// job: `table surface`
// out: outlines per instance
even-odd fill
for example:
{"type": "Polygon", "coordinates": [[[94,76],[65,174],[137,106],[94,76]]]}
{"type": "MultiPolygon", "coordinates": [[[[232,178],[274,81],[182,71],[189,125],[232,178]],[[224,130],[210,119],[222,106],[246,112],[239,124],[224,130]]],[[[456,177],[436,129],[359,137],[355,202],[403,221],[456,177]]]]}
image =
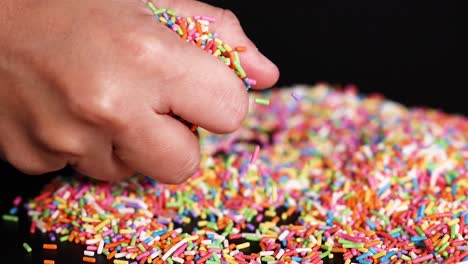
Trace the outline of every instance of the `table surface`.
{"type": "MultiPolygon", "coordinates": [[[[18,212],[19,218],[19,223],[0,220],[0,240],[3,253],[0,257],[2,263],[42,264],[45,259],[55,260],[56,264],[64,263],[69,264],[82,263],[83,251],[83,247],[73,243],[63,242],[58,242],[59,250],[55,251],[47,250],[42,250],[42,244],[50,242],[46,234],[42,234],[38,229],[34,235],[29,234],[30,221],[24,208],[20,207],[18,212]],[[28,254],[22,246],[24,242],[28,243],[33,248],[32,252],[28,254]]],[[[12,202],[15,197],[20,195],[25,199],[33,198],[39,194],[44,185],[57,175],[65,175],[73,172],[69,168],[56,172],[40,176],[31,176],[22,174],[9,165],[5,163],[0,162],[0,174],[5,180],[3,185],[0,185],[0,197],[2,202],[0,204],[0,213],[5,214],[13,207],[12,202]]],[[[104,255],[97,256],[97,263],[113,263],[113,261],[107,260],[104,255]]],[[[340,256],[337,256],[331,260],[326,259],[325,263],[342,263],[340,256]]]]}

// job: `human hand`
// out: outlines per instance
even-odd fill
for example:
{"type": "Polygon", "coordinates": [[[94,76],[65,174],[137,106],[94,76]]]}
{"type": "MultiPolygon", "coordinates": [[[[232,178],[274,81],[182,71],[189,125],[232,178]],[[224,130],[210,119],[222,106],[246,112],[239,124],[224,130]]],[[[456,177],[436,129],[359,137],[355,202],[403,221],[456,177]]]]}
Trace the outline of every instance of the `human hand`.
{"type": "MultiPolygon", "coordinates": [[[[93,0],[72,1],[68,0],[32,1],[24,0],[1,0],[0,5],[0,155],[15,167],[27,174],[40,174],[61,169],[69,164],[85,175],[104,180],[122,180],[137,171],[165,183],[181,183],[193,174],[199,166],[200,153],[197,137],[184,125],[168,114],[172,113],[215,133],[228,133],[239,127],[248,110],[248,98],[244,84],[229,68],[212,55],[179,39],[175,33],[156,21],[152,13],[142,1],[132,0],[99,1],[93,0]]],[[[158,7],[172,8],[180,15],[210,15],[218,20],[210,27],[230,46],[245,45],[249,49],[241,55],[242,64],[248,75],[257,80],[257,88],[265,88],[274,84],[279,76],[277,68],[258,52],[243,32],[233,13],[191,0],[166,0],[155,3],[158,7]]]]}

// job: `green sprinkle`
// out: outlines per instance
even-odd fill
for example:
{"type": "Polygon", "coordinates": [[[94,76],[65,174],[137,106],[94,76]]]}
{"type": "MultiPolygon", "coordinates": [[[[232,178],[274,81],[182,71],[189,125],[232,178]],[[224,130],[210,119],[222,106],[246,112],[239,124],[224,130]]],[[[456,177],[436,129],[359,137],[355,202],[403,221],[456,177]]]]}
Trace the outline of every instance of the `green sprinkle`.
{"type": "Polygon", "coordinates": [[[426,236],[426,235],[422,229],[420,228],[422,227],[416,226],[415,229],[417,233],[421,236],[426,236]]]}
{"type": "Polygon", "coordinates": [[[69,236],[67,235],[65,236],[60,237],[59,241],[60,239],[60,242],[64,242],[68,240],[69,236]]]}
{"type": "Polygon", "coordinates": [[[135,246],[136,241],[137,237],[135,235],[133,236],[132,237],[130,245],[132,246],[135,246]]]}
{"type": "Polygon", "coordinates": [[[18,222],[18,216],[6,214],[5,214],[2,216],[3,220],[13,222],[18,222]]]}
{"type": "Polygon", "coordinates": [[[450,226],[450,235],[452,239],[455,239],[457,236],[455,228],[457,226],[454,224],[450,226]]]}
{"type": "Polygon", "coordinates": [[[152,11],[154,14],[157,10],[157,8],[150,2],[148,2],[147,6],[148,4],[148,6],[152,11]]]}
{"type": "Polygon", "coordinates": [[[137,247],[144,253],[147,251],[145,247],[140,243],[140,245],[139,243],[137,247]]]}
{"type": "Polygon", "coordinates": [[[170,259],[169,257],[166,261],[171,264],[173,264],[172,256],[170,259]]]}
{"type": "Polygon", "coordinates": [[[261,241],[261,237],[258,236],[248,235],[244,237],[246,238],[245,239],[249,241],[261,241]]]}
{"type": "Polygon", "coordinates": [[[257,104],[268,105],[270,104],[270,100],[269,99],[259,98],[255,98],[255,101],[257,104]]]}
{"type": "Polygon", "coordinates": [[[168,15],[173,16],[177,15],[175,14],[177,13],[173,10],[169,9],[166,11],[168,15]]]}
{"type": "Polygon", "coordinates": [[[410,261],[412,259],[410,257],[402,254],[401,257],[402,259],[406,261],[410,261]]]}
{"type": "Polygon", "coordinates": [[[33,250],[32,249],[28,244],[29,243],[24,242],[22,245],[25,250],[29,253],[33,250]]]}
{"type": "Polygon", "coordinates": [[[447,241],[447,242],[442,245],[439,249],[436,249],[437,253],[438,252],[444,251],[449,245],[451,243],[447,241]]]}
{"type": "Polygon", "coordinates": [[[362,243],[345,243],[344,245],[343,243],[343,248],[363,248],[364,246],[364,244],[362,243]]]}
{"type": "Polygon", "coordinates": [[[218,227],[216,223],[212,222],[208,222],[206,225],[206,227],[207,227],[213,230],[218,231],[218,227]]]}
{"type": "Polygon", "coordinates": [[[331,251],[325,251],[324,253],[320,254],[320,259],[322,259],[330,255],[331,251]]]}
{"type": "Polygon", "coordinates": [[[166,11],[167,10],[163,8],[161,9],[160,9],[154,12],[155,15],[159,15],[165,13],[166,11]]]}
{"type": "Polygon", "coordinates": [[[276,259],[270,256],[265,256],[260,259],[265,262],[271,261],[273,261],[276,259]]]}

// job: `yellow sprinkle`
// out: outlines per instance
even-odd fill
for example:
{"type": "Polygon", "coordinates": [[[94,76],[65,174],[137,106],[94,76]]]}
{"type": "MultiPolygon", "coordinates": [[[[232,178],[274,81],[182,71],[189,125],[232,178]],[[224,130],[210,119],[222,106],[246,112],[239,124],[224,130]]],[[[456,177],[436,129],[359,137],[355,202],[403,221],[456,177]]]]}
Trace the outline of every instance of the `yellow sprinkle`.
{"type": "Polygon", "coordinates": [[[226,49],[227,52],[231,52],[232,50],[232,49],[229,45],[225,43],[223,46],[225,50],[226,49]]]}
{"type": "Polygon", "coordinates": [[[203,227],[207,225],[207,221],[205,220],[201,220],[203,221],[199,221],[198,224],[199,227],[203,227]]]}
{"type": "Polygon", "coordinates": [[[317,237],[317,245],[320,246],[321,246],[322,238],[322,234],[319,234],[317,237]]]}
{"type": "Polygon", "coordinates": [[[66,204],[67,203],[66,200],[61,197],[57,196],[55,196],[54,199],[55,200],[61,203],[66,204]]]}
{"type": "Polygon", "coordinates": [[[130,263],[126,260],[124,260],[114,259],[114,262],[112,263],[117,264],[127,264],[130,263]]]}
{"type": "Polygon", "coordinates": [[[239,250],[240,250],[250,247],[250,243],[249,242],[246,242],[236,245],[236,249],[239,250]]]}
{"type": "Polygon", "coordinates": [[[347,234],[351,236],[353,236],[354,235],[352,230],[350,226],[349,225],[345,225],[345,229],[347,234]]]}
{"type": "Polygon", "coordinates": [[[192,236],[186,237],[185,240],[188,241],[193,241],[198,239],[200,237],[196,235],[194,235],[192,236]]]}
{"type": "Polygon", "coordinates": [[[168,230],[171,231],[174,229],[174,223],[173,222],[169,222],[168,226],[168,230]]]}
{"type": "Polygon", "coordinates": [[[215,51],[212,55],[216,57],[217,57],[221,55],[221,51],[219,50],[215,50],[215,51]]]}
{"type": "Polygon", "coordinates": [[[107,219],[103,221],[99,224],[94,227],[94,231],[96,231],[96,232],[103,228],[105,225],[109,224],[110,220],[108,219],[107,219]]]}
{"type": "Polygon", "coordinates": [[[98,223],[102,221],[101,220],[93,218],[88,217],[84,217],[80,219],[84,222],[94,223],[98,223]]]}
{"type": "Polygon", "coordinates": [[[131,229],[120,229],[119,232],[121,234],[130,234],[135,231],[131,229]]]}
{"type": "Polygon", "coordinates": [[[333,259],[334,258],[334,254],[330,253],[328,256],[329,259],[333,259]]]}
{"type": "Polygon", "coordinates": [[[221,45],[223,44],[222,40],[218,38],[215,38],[214,40],[216,44],[221,45]]]}
{"type": "Polygon", "coordinates": [[[348,259],[343,263],[347,264],[351,264],[351,259],[348,259]]]}
{"type": "Polygon", "coordinates": [[[191,220],[189,217],[185,217],[182,219],[183,223],[188,224],[192,221],[191,220]]]}
{"type": "Polygon", "coordinates": [[[281,218],[282,220],[286,220],[288,215],[286,214],[288,213],[284,212],[281,214],[281,218]]]}
{"type": "Polygon", "coordinates": [[[455,224],[458,224],[460,220],[460,218],[456,218],[454,219],[453,219],[447,222],[447,225],[451,226],[455,224]]]}
{"type": "Polygon", "coordinates": [[[360,252],[365,253],[369,251],[367,248],[358,248],[358,252],[359,250],[360,252]]]}
{"type": "Polygon", "coordinates": [[[373,256],[374,259],[378,259],[386,255],[388,253],[385,251],[386,250],[382,251],[374,255],[373,256]]]}
{"type": "Polygon", "coordinates": [[[265,212],[265,216],[271,217],[275,217],[276,216],[276,212],[275,211],[271,211],[269,210],[265,212]]]}

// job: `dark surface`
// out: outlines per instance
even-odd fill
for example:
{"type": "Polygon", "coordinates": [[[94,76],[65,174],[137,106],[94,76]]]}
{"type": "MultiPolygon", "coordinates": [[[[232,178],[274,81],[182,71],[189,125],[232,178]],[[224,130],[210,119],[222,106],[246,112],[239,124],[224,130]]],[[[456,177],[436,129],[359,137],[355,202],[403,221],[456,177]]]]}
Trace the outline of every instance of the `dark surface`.
{"type": "MultiPolygon", "coordinates": [[[[246,32],[263,52],[279,66],[281,73],[279,86],[301,83],[311,84],[321,81],[342,84],[354,83],[359,86],[360,90],[367,93],[381,93],[387,97],[411,106],[425,106],[438,108],[447,112],[468,114],[465,100],[467,61],[465,52],[466,44],[466,23],[462,23],[462,8],[454,1],[426,1],[422,4],[417,4],[413,1],[326,1],[289,1],[284,3],[268,1],[211,0],[206,2],[233,10],[239,18],[246,32]]],[[[61,244],[58,255],[52,255],[40,249],[41,235],[29,236],[27,217],[23,214],[18,224],[6,223],[0,220],[1,240],[3,252],[0,263],[42,263],[45,256],[58,261],[55,263],[81,263],[82,252],[80,247],[65,243],[61,244]],[[26,241],[34,247],[33,253],[28,255],[21,246],[26,241]]],[[[0,163],[0,174],[4,180],[0,187],[0,213],[6,213],[11,207],[11,202],[15,196],[34,197],[42,187],[54,174],[39,176],[25,176],[4,163],[0,163]]],[[[60,173],[70,173],[68,169],[60,173]]]]}
{"type": "Polygon", "coordinates": [[[257,44],[258,48],[279,66],[281,74],[279,86],[299,83],[311,84],[321,81],[342,84],[355,83],[364,93],[379,92],[387,97],[410,106],[428,106],[441,109],[447,112],[468,114],[466,98],[468,63],[467,49],[468,25],[465,14],[467,9],[461,7],[461,1],[373,1],[324,0],[262,1],[206,0],[211,4],[230,9],[237,15],[248,36],[257,44]]]}

